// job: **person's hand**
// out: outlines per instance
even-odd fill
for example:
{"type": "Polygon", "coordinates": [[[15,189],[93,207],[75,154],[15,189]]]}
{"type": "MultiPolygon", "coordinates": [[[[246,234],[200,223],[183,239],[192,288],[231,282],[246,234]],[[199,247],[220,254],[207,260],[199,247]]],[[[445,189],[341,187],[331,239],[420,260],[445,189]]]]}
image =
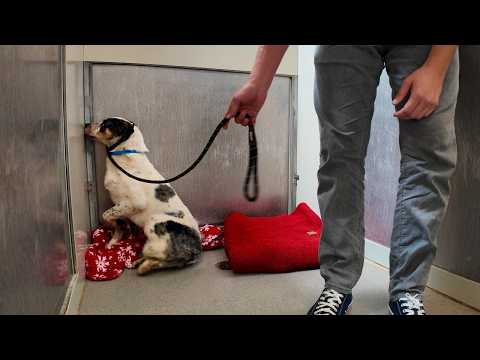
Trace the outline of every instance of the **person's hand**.
{"type": "MultiPolygon", "coordinates": [[[[267,95],[267,90],[251,81],[248,81],[235,93],[225,114],[225,118],[229,119],[234,118],[236,123],[246,126],[249,124],[255,124],[257,116],[265,102],[267,95]]],[[[223,128],[228,129],[228,121],[223,128]]]]}
{"type": "Polygon", "coordinates": [[[418,120],[429,116],[437,108],[442,90],[443,86],[444,74],[433,67],[424,65],[412,73],[404,79],[398,93],[393,101],[393,105],[398,105],[410,93],[408,100],[403,107],[394,113],[394,116],[402,120],[409,120],[413,119],[418,120]]]}

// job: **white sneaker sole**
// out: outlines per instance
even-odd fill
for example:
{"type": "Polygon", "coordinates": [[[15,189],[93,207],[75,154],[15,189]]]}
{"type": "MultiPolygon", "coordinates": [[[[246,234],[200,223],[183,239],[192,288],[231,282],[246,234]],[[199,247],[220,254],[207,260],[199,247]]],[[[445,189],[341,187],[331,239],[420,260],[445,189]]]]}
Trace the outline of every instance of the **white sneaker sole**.
{"type": "Polygon", "coordinates": [[[345,315],[351,315],[351,310],[352,312],[351,308],[351,304],[350,304],[347,309],[345,313],[345,315]]]}
{"type": "Polygon", "coordinates": [[[345,312],[345,315],[351,315],[351,304],[350,304],[345,312]]]}

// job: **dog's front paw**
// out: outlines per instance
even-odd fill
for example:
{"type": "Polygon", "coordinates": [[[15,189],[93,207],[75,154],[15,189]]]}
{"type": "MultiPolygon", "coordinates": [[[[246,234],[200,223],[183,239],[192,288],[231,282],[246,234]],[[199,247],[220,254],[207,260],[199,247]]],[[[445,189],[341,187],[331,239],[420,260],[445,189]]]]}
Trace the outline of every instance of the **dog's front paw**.
{"type": "Polygon", "coordinates": [[[115,245],[119,243],[123,236],[123,231],[116,227],[113,235],[111,239],[108,243],[106,247],[108,248],[106,249],[110,249],[115,245]]]}
{"type": "Polygon", "coordinates": [[[106,246],[107,249],[110,249],[118,243],[118,240],[113,239],[109,241],[106,246]]]}
{"type": "Polygon", "coordinates": [[[132,267],[135,268],[136,268],[142,264],[145,260],[146,258],[144,257],[142,257],[138,259],[132,263],[132,267]]]}
{"type": "Polygon", "coordinates": [[[102,220],[106,223],[111,225],[112,227],[115,223],[115,220],[111,215],[109,211],[107,209],[102,215],[102,220]]]}
{"type": "Polygon", "coordinates": [[[111,208],[104,211],[102,215],[102,219],[106,222],[108,223],[117,224],[117,220],[120,220],[123,216],[123,214],[117,206],[115,206],[111,208]]]}

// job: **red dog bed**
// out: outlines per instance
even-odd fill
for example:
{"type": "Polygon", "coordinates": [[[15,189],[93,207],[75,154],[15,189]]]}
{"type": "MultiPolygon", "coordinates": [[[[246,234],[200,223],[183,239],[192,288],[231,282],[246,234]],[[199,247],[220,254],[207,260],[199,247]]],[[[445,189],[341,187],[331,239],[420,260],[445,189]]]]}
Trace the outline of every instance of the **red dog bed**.
{"type": "Polygon", "coordinates": [[[231,269],[237,273],[270,273],[287,272],[319,268],[318,251],[323,225],[321,218],[304,203],[300,203],[292,214],[272,217],[249,217],[237,212],[231,213],[224,221],[224,245],[231,269]]]}

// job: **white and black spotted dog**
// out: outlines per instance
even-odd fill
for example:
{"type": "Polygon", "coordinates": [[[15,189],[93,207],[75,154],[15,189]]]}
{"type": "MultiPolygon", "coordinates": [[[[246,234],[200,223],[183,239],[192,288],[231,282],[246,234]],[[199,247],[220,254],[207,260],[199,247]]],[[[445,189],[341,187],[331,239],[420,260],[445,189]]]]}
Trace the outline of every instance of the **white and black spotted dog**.
{"type": "MultiPolygon", "coordinates": [[[[201,255],[201,237],[197,221],[170,185],[166,184],[152,184],[138,181],[127,176],[114,166],[107,157],[104,184],[109,193],[114,206],[103,213],[103,219],[114,228],[114,235],[108,245],[110,247],[122,237],[122,231],[120,225],[123,219],[128,219],[143,229],[147,239],[143,251],[143,257],[136,262],[137,273],[141,275],[156,269],[175,267],[181,267],[197,262],[201,255]]],[[[114,160],[124,169],[131,174],[144,179],[164,180],[148,159],[146,154],[148,150],[144,142],[143,136],[139,128],[124,118],[112,117],[104,120],[99,124],[92,123],[86,126],[84,133],[106,146],[111,146],[121,141],[114,149],[114,160]]]]}

